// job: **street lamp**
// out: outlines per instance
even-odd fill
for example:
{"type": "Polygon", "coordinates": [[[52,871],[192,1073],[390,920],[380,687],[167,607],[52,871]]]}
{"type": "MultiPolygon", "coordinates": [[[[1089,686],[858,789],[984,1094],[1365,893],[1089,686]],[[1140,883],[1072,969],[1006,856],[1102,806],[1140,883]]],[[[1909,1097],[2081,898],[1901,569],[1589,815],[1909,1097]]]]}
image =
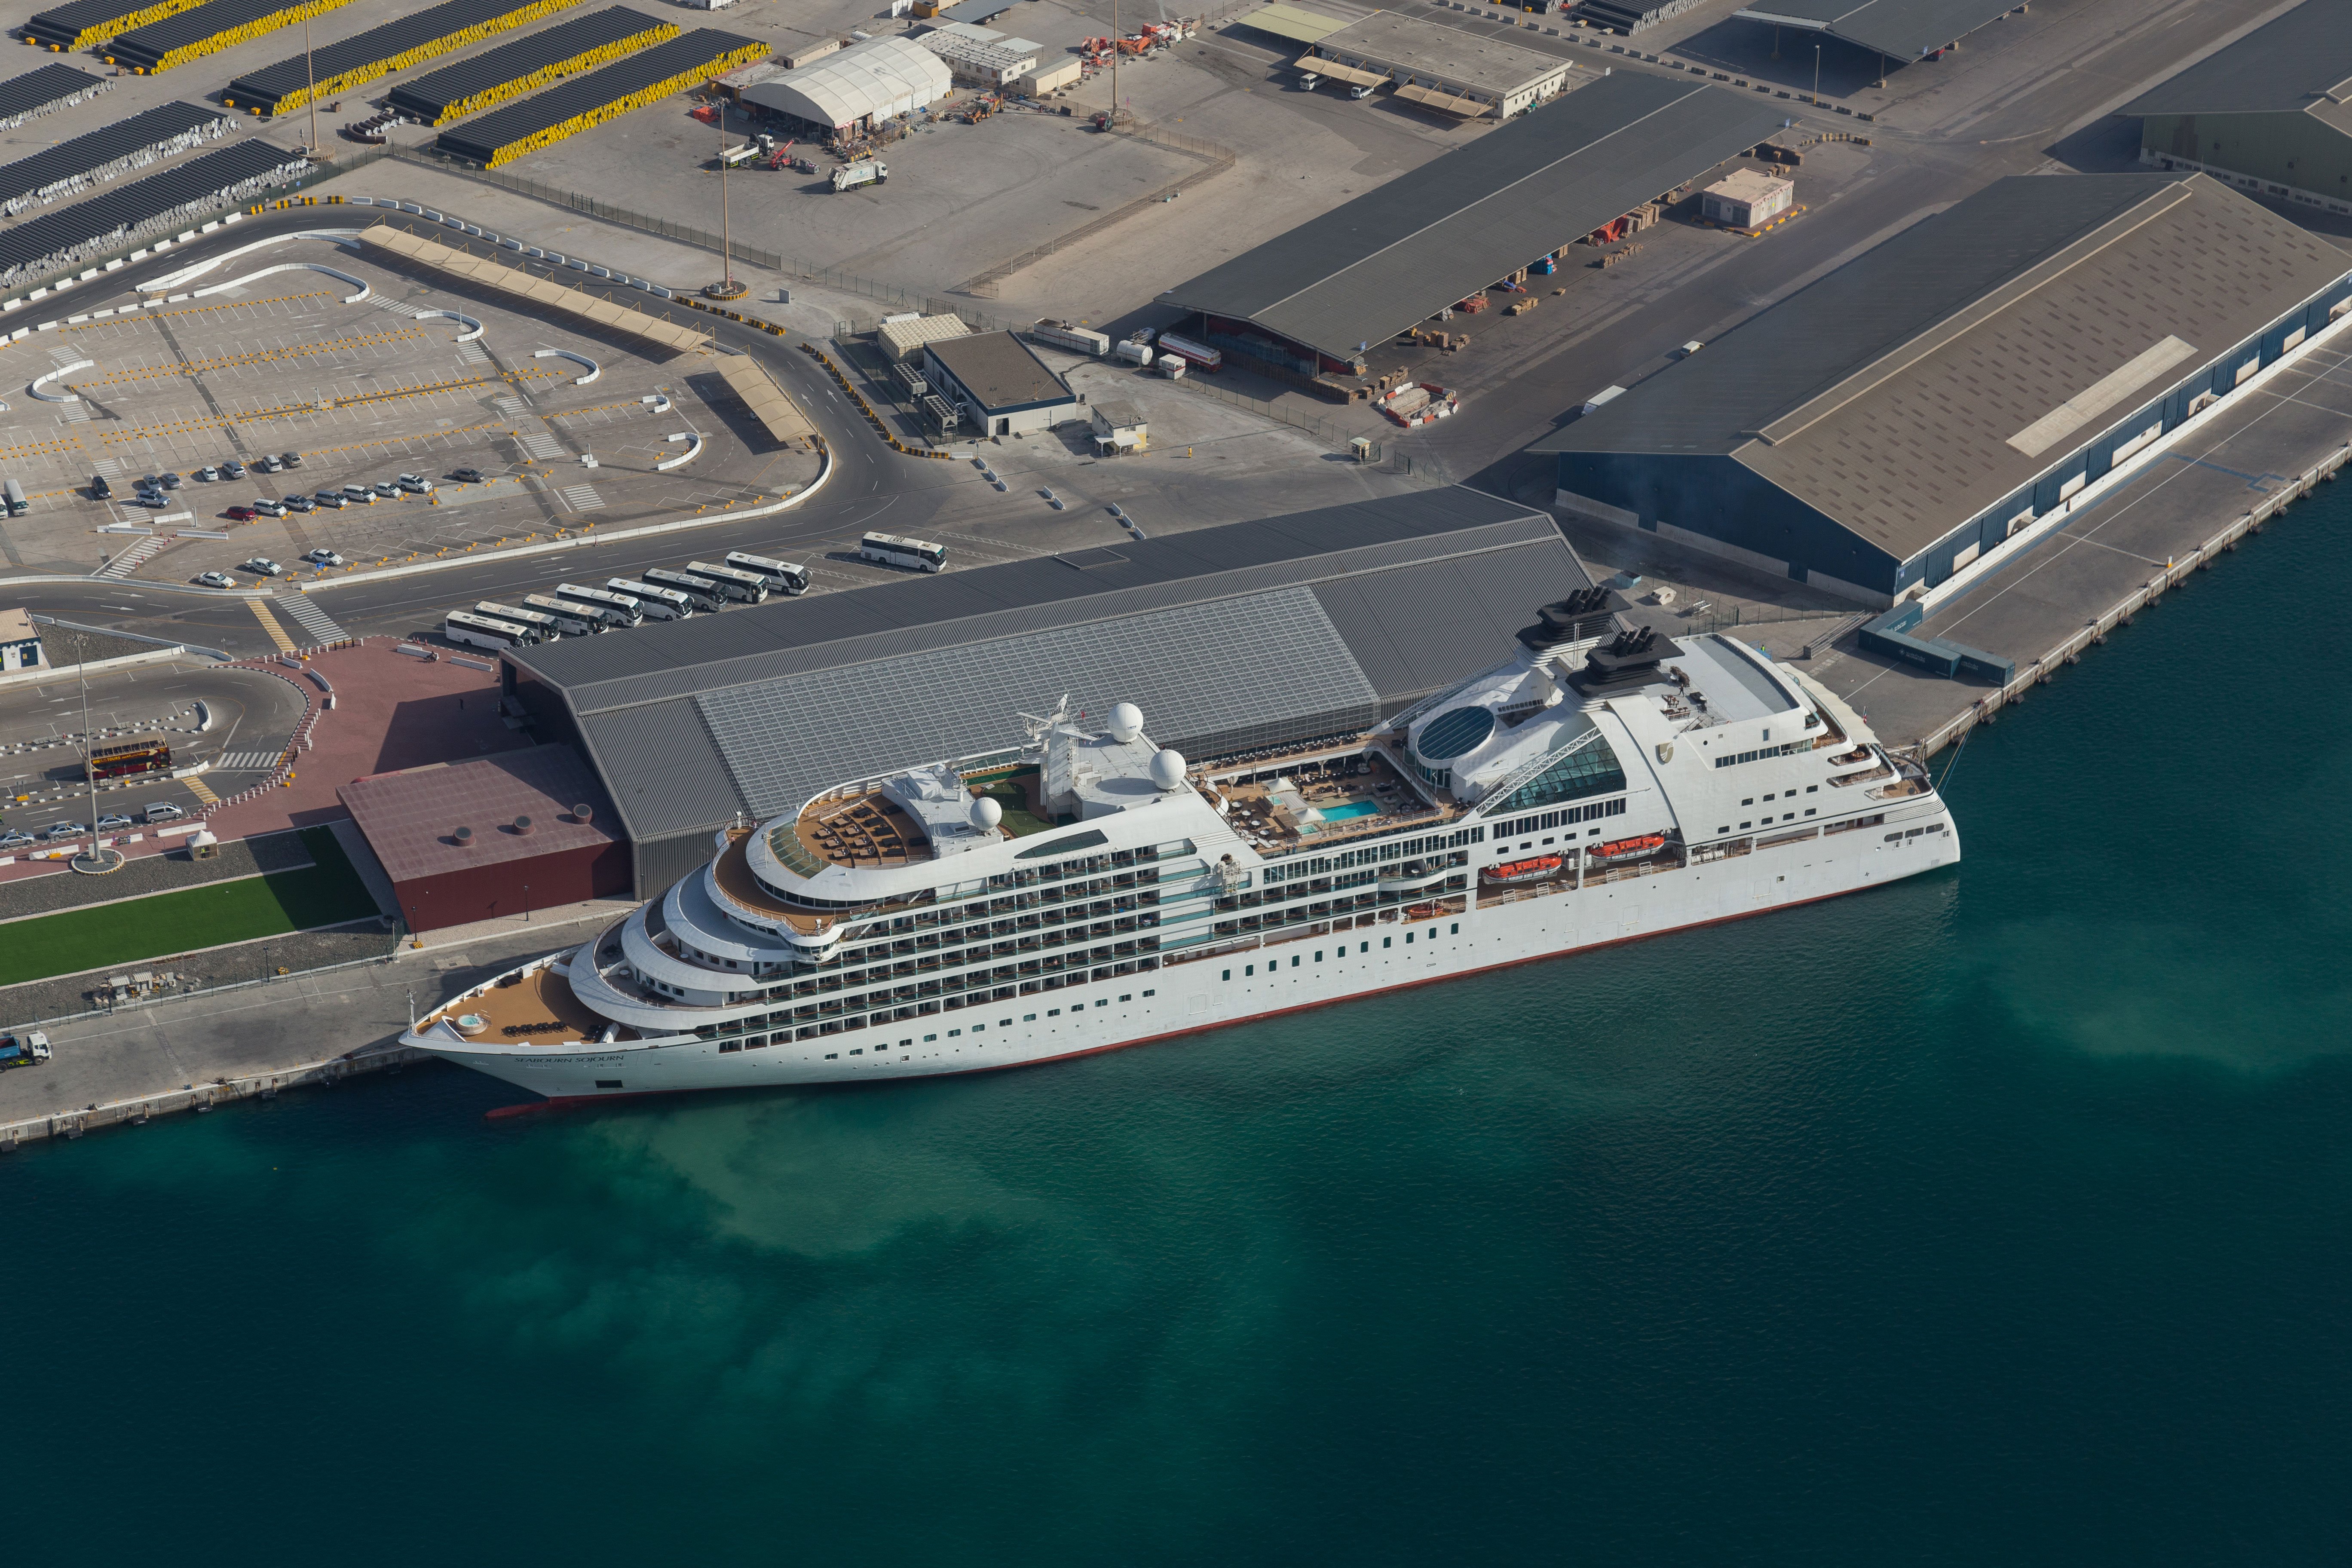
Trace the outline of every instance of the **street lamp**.
{"type": "Polygon", "coordinates": [[[1820,94],[1820,86],[1822,47],[1818,42],[1815,46],[1816,60],[1816,73],[1813,92],[1814,97],[1817,101],[1820,94]]]}

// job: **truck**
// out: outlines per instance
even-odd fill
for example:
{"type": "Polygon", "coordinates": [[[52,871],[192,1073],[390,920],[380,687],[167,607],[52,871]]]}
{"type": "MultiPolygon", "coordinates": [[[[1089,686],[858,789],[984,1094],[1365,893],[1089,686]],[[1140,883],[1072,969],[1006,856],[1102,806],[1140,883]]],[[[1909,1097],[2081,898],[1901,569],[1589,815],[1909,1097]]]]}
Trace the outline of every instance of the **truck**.
{"type": "Polygon", "coordinates": [[[0,1071],[12,1068],[36,1066],[52,1059],[50,1042],[45,1033],[27,1031],[22,1034],[0,1034],[0,1071]]]}
{"type": "Polygon", "coordinates": [[[723,557],[725,563],[739,570],[760,575],[772,590],[782,592],[788,596],[796,596],[806,592],[809,584],[809,574],[805,566],[743,552],[730,551],[723,557]]]}
{"type": "Polygon", "coordinates": [[[870,184],[886,184],[889,174],[887,164],[877,160],[861,159],[835,169],[831,176],[832,188],[837,193],[870,184]]]}
{"type": "Polygon", "coordinates": [[[1032,328],[1030,335],[1040,342],[1096,357],[1108,354],[1112,347],[1107,334],[1051,319],[1042,319],[1032,328]]]}
{"type": "Polygon", "coordinates": [[[0,495],[4,495],[6,515],[12,518],[25,515],[29,510],[29,504],[19,480],[8,476],[0,485],[0,495]]]}
{"type": "Polygon", "coordinates": [[[1222,354],[1220,351],[1177,334],[1163,331],[1158,334],[1157,346],[1162,354],[1174,354],[1181,357],[1197,369],[1214,372],[1222,367],[1222,354]]]}
{"type": "Polygon", "coordinates": [[[1624,395],[1627,389],[1622,385],[1612,384],[1593,395],[1581,407],[1581,414],[1589,416],[1613,400],[1624,395]]]}

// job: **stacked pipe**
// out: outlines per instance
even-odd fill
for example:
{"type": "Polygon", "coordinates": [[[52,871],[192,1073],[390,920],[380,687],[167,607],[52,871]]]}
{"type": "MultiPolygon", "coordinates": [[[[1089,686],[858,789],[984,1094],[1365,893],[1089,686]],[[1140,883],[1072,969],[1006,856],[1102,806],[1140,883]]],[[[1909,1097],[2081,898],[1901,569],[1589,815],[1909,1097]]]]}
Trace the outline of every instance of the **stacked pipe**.
{"type": "Polygon", "coordinates": [[[122,34],[194,7],[204,0],[75,0],[70,4],[33,16],[24,29],[25,42],[58,52],[98,47],[122,34]]]}
{"type": "Polygon", "coordinates": [[[292,183],[309,170],[307,160],[260,141],[248,141],[203,155],[91,199],[33,219],[0,234],[0,289],[37,282],[114,251],[251,200],[271,187],[292,183]]]}
{"type": "Polygon", "coordinates": [[[230,83],[222,100],[228,106],[268,116],[304,106],[315,96],[331,97],[576,5],[579,0],[446,0],[441,4],[348,38],[241,76],[230,83]]]}
{"type": "Polygon", "coordinates": [[[350,0],[209,0],[206,4],[119,36],[105,48],[104,59],[139,74],[153,74],[217,52],[339,7],[350,0]]]}
{"type": "Polygon", "coordinates": [[[0,132],[9,131],[54,111],[73,106],[110,89],[112,83],[64,63],[54,63],[0,84],[0,132]]]}
{"type": "Polygon", "coordinates": [[[394,88],[388,101],[391,110],[422,125],[436,125],[471,114],[679,36],[678,26],[625,7],[614,7],[570,20],[394,88]]]}
{"type": "Polygon", "coordinates": [[[70,195],[223,134],[232,122],[218,111],[181,102],[154,108],[111,125],[58,144],[0,169],[0,212],[11,216],[70,195]]]}
{"type": "Polygon", "coordinates": [[[671,39],[638,56],[604,68],[471,122],[463,132],[444,132],[436,144],[441,151],[495,168],[633,110],[695,87],[725,71],[768,57],[772,47],[764,42],[713,29],[698,29],[671,39]]]}

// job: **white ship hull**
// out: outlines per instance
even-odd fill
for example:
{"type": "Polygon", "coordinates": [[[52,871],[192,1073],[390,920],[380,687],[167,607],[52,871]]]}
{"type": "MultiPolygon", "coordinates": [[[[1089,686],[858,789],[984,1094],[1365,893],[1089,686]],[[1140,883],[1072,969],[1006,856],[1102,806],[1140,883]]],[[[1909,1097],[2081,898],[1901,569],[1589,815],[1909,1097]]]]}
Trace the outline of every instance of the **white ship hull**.
{"type": "Polygon", "coordinates": [[[1586,871],[1586,886],[1555,883],[1470,891],[1459,910],[1422,918],[1394,908],[1250,943],[1219,942],[1213,956],[1186,958],[1181,948],[1164,953],[1161,968],[863,1031],[743,1050],[689,1036],[604,1046],[555,1046],[459,1039],[446,1025],[403,1037],[410,1044],[557,1101],[708,1089],[861,1082],[1018,1067],[1130,1046],[1832,898],[1951,865],[1960,858],[1957,831],[1940,798],[1929,794],[1862,828],[1796,839],[1699,863],[1586,871]]]}

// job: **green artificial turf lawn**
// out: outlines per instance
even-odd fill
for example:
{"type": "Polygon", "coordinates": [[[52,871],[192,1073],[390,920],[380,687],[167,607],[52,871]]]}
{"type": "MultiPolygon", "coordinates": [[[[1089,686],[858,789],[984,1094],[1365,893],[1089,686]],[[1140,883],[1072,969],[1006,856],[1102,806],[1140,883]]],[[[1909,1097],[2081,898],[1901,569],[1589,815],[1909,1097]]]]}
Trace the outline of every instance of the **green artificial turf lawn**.
{"type": "Polygon", "coordinates": [[[70,910],[0,925],[0,984],[9,984],[365,918],[378,913],[373,900],[329,827],[302,829],[304,844],[315,864],[312,868],[195,887],[91,909],[70,910]]]}

